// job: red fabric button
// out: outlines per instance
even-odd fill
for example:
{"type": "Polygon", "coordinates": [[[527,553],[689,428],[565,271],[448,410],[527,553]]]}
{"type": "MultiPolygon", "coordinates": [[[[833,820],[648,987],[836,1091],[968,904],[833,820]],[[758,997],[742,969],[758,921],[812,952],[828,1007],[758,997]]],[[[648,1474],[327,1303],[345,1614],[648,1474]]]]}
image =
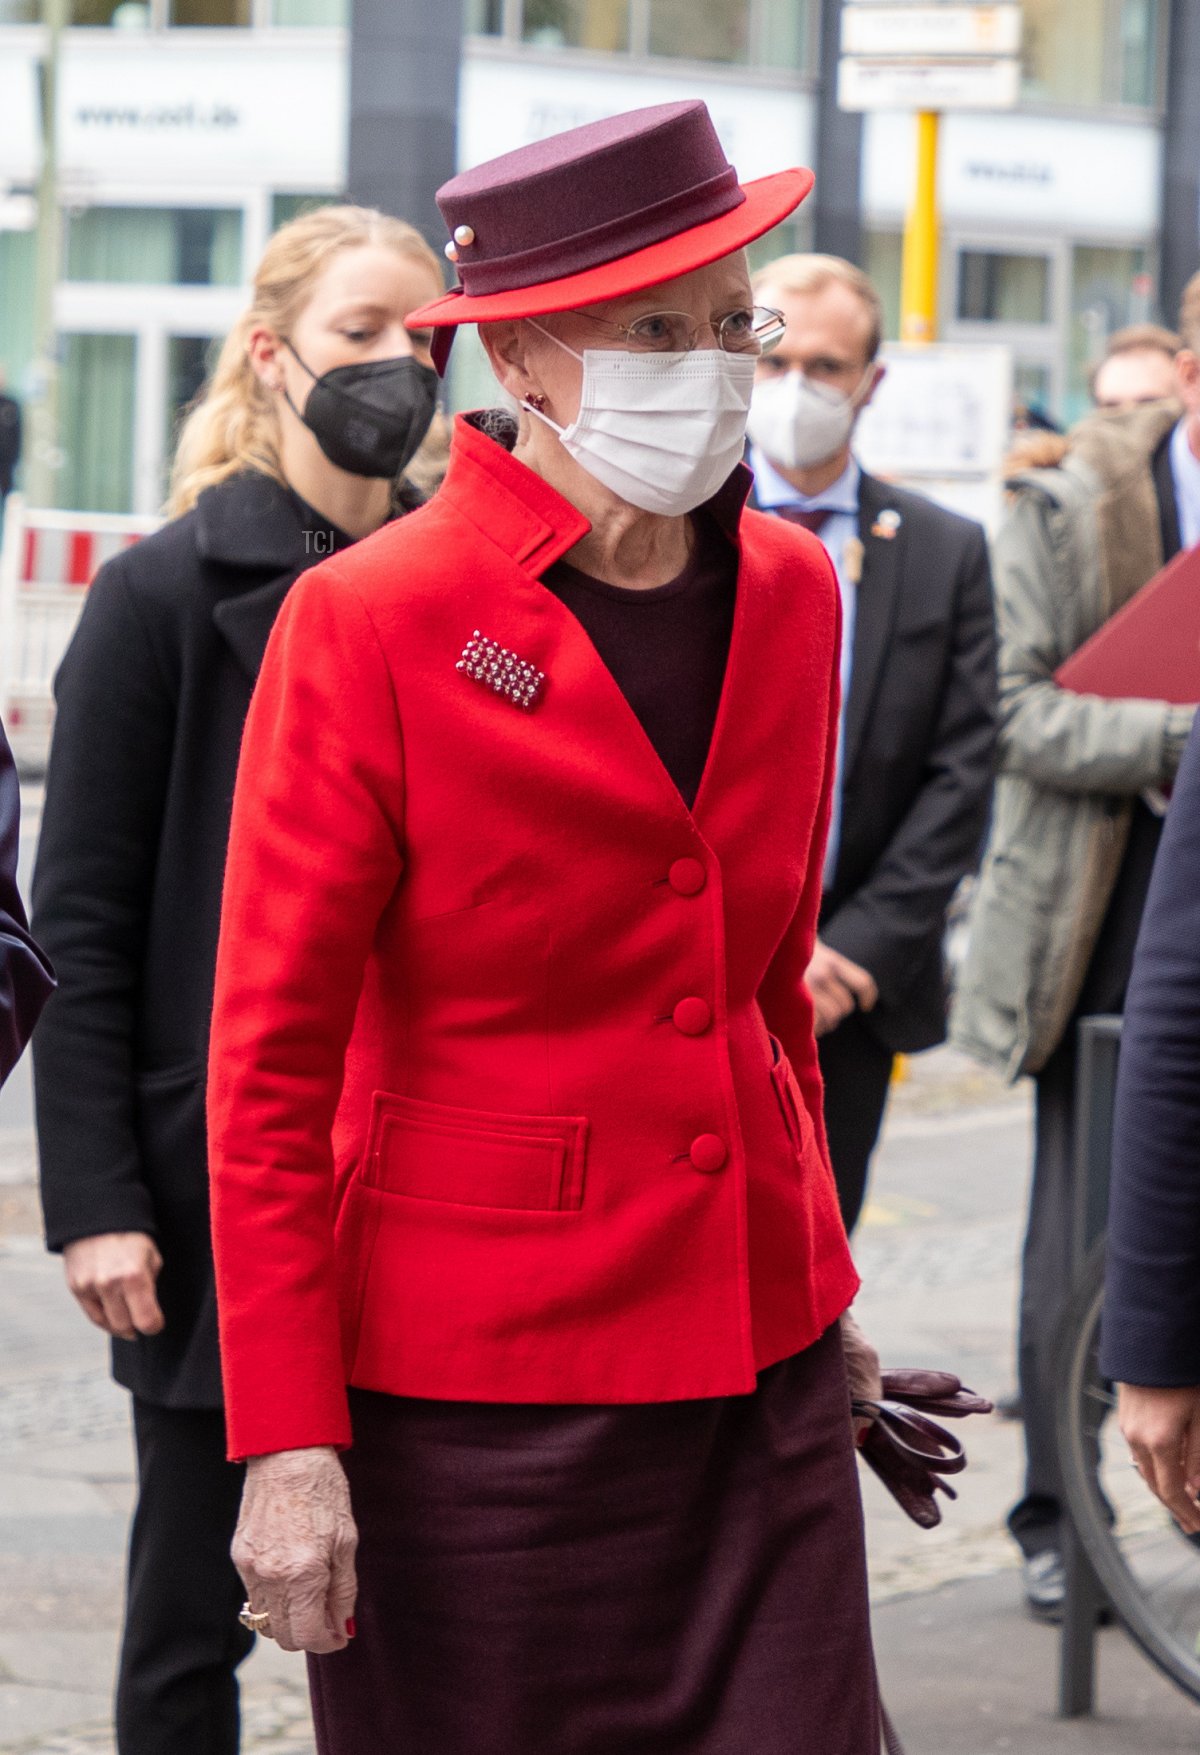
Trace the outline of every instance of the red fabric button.
{"type": "Polygon", "coordinates": [[[678,1030],[686,1036],[698,1036],[707,1031],[712,1021],[711,1008],[705,1000],[699,997],[692,996],[680,1000],[676,1005],[673,1012],[673,1021],[678,1030]]]}
{"type": "Polygon", "coordinates": [[[684,857],[673,862],[668,873],[669,884],[676,893],[685,896],[694,896],[704,889],[706,882],[706,871],[701,861],[692,857],[684,857]]]}
{"type": "Polygon", "coordinates": [[[723,1167],[727,1158],[727,1149],[723,1140],[715,1134],[705,1133],[694,1139],[690,1148],[689,1155],[694,1168],[703,1173],[714,1173],[723,1167]]]}

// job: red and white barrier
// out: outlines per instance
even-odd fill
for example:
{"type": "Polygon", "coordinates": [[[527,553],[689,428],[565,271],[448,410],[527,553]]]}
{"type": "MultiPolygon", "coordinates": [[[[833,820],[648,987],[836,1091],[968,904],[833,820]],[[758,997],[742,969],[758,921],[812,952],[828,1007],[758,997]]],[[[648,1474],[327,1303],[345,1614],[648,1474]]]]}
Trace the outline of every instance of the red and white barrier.
{"type": "Polygon", "coordinates": [[[0,559],[0,715],[20,768],[37,772],[45,767],[53,721],[52,680],[81,613],[86,591],[100,564],[160,525],[157,518],[27,508],[19,495],[8,499],[0,559]]]}

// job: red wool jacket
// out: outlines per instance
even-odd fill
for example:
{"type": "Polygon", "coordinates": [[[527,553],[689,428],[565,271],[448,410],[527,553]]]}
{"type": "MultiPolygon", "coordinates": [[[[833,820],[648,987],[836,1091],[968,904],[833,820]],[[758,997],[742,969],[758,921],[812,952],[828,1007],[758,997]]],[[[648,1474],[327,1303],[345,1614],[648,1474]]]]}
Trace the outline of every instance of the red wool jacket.
{"type": "Polygon", "coordinates": [[[839,594],[821,545],[785,521],[740,512],[744,483],[712,503],[740,548],[736,611],[723,694],[703,782],[690,813],[583,628],[538,577],[588,530],[582,515],[499,445],[459,420],[447,482],[429,505],[304,576],[290,593],[271,640],[247,725],[234,808],[217,976],[209,1097],[214,1233],[231,1455],[351,1441],[345,1384],[407,1396],[510,1402],[648,1402],[752,1391],[758,1370],[811,1344],[849,1303],[857,1287],[827,1162],[810,1003],[802,979],[814,942],[836,737],[839,594]],[[539,698],[528,712],[456,667],[476,629],[545,673],[539,698]]]}

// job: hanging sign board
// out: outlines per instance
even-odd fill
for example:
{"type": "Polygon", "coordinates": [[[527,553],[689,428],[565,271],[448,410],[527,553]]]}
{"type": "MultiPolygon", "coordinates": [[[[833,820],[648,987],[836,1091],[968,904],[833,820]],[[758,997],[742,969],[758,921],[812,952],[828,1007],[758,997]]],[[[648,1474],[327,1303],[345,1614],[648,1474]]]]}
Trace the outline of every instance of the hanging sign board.
{"type": "Polygon", "coordinates": [[[838,107],[844,111],[905,110],[937,111],[963,109],[1009,109],[1018,102],[1020,85],[1020,61],[1015,57],[952,59],[946,56],[928,60],[869,58],[842,56],[838,72],[838,107]]]}
{"type": "Polygon", "coordinates": [[[1021,9],[1019,5],[923,4],[846,4],[841,13],[841,53],[853,56],[1011,56],[1019,51],[1021,39],[1021,9]]]}

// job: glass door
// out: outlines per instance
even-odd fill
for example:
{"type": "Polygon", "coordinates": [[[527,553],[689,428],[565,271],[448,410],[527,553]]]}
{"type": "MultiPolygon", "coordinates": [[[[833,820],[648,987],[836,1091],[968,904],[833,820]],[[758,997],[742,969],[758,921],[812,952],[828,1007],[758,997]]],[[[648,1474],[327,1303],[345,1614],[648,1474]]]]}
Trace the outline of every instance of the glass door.
{"type": "Polygon", "coordinates": [[[1059,422],[1064,420],[1067,378],[1069,277],[1065,244],[1027,244],[983,236],[948,235],[946,245],[946,269],[942,282],[943,307],[941,334],[946,342],[997,343],[1010,347],[1014,356],[1014,401],[1059,422]]]}

